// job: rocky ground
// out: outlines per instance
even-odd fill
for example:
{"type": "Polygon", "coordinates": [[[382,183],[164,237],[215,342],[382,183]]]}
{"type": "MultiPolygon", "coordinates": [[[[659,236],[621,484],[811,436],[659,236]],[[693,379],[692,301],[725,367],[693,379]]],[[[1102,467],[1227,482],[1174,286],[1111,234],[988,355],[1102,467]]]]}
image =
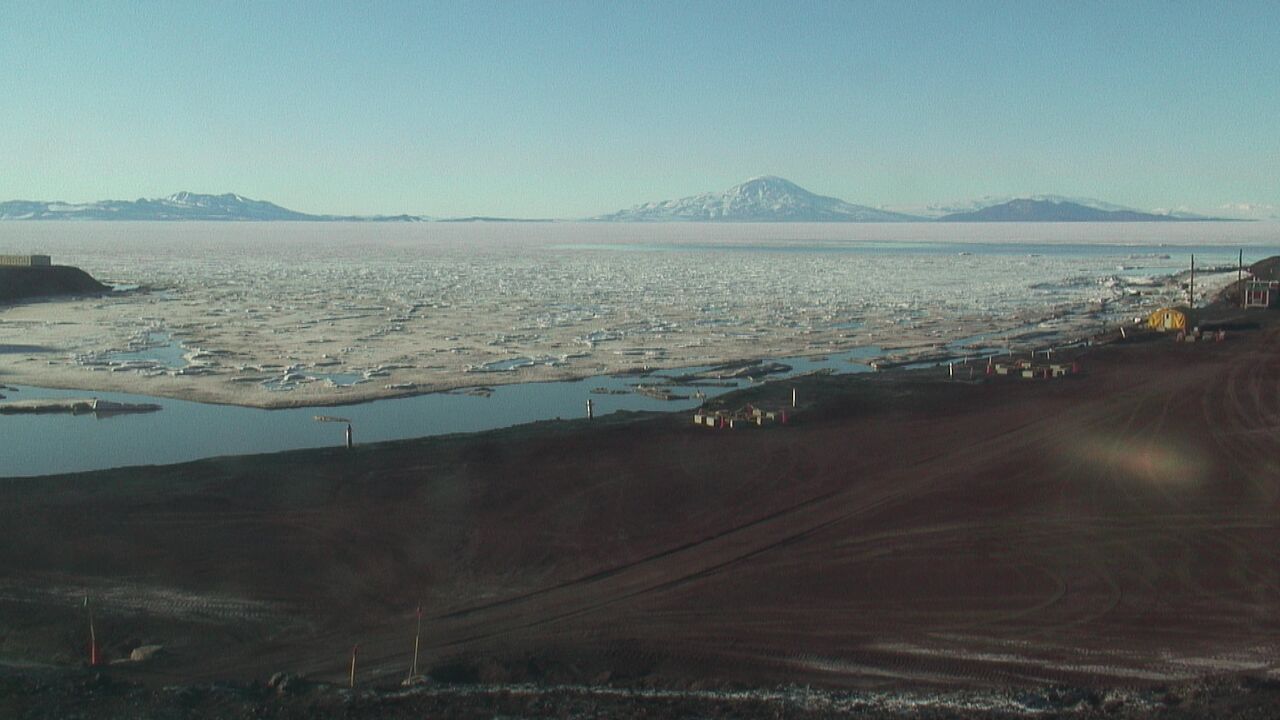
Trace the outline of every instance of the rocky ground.
{"type": "Polygon", "coordinates": [[[834,692],[794,687],[770,689],[656,690],[646,688],[524,685],[504,686],[427,682],[408,688],[346,688],[278,675],[264,682],[148,687],[124,681],[102,672],[27,673],[0,673],[0,714],[18,720],[84,718],[276,718],[405,720],[427,717],[474,718],[731,718],[745,720],[760,718],[805,720],[841,716],[863,718],[970,718],[995,720],[1009,718],[1166,718],[1170,720],[1270,718],[1280,701],[1280,683],[1251,677],[1169,686],[1105,689],[1065,687],[971,691],[834,692]]]}

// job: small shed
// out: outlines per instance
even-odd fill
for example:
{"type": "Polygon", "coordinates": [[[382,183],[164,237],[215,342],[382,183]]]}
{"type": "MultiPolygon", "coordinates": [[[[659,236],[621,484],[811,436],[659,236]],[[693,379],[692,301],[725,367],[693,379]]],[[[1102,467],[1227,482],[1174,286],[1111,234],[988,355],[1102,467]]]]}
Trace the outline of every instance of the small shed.
{"type": "Polygon", "coordinates": [[[51,257],[47,255],[0,255],[0,266],[11,267],[47,267],[51,266],[51,257]]]}
{"type": "Polygon", "coordinates": [[[1148,328],[1162,332],[1173,331],[1186,331],[1189,326],[1188,318],[1189,312],[1188,308],[1168,307],[1158,309],[1150,314],[1147,319],[1148,328]]]}
{"type": "Polygon", "coordinates": [[[1244,308],[1270,308],[1275,306],[1280,299],[1280,282],[1274,281],[1252,280],[1246,282],[1244,308]]]}

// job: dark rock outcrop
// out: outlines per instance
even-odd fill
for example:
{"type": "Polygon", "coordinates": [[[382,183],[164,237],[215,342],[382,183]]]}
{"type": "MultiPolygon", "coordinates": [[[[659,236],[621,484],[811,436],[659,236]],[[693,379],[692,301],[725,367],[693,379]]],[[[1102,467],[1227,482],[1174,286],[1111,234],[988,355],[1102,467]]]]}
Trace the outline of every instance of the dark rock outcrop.
{"type": "Polygon", "coordinates": [[[68,266],[53,266],[51,267],[0,267],[0,304],[12,303],[35,298],[64,295],[85,295],[101,293],[110,289],[79,268],[68,266]]]}

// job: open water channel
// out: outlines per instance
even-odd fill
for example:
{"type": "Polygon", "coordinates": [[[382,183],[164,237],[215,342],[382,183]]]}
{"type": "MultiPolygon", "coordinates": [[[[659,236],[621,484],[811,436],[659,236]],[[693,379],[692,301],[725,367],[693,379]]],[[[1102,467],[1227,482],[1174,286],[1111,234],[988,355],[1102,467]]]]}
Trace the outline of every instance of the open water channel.
{"type": "MultiPolygon", "coordinates": [[[[493,386],[489,395],[459,391],[373,401],[354,405],[269,410],[202,403],[124,393],[65,390],[12,385],[0,392],[11,400],[25,400],[92,397],[123,403],[153,403],[163,407],[159,412],[99,416],[63,413],[0,415],[0,477],[21,477],[139,465],[174,463],[216,456],[262,453],[343,444],[345,424],[315,421],[317,415],[350,419],[356,443],[363,443],[496,429],[542,420],[585,417],[586,401],[591,398],[597,417],[621,411],[674,411],[696,409],[704,400],[693,395],[700,390],[708,399],[749,384],[749,380],[726,381],[730,386],[670,386],[672,393],[690,396],[683,400],[662,400],[635,394],[595,394],[591,390],[631,391],[636,384],[654,384],[663,378],[708,370],[703,367],[669,371],[646,376],[595,376],[578,381],[523,383],[493,386]]],[[[868,371],[867,360],[880,354],[879,347],[865,347],[820,358],[791,358],[782,360],[792,371],[771,376],[775,378],[825,369],[843,373],[868,371]]]]}

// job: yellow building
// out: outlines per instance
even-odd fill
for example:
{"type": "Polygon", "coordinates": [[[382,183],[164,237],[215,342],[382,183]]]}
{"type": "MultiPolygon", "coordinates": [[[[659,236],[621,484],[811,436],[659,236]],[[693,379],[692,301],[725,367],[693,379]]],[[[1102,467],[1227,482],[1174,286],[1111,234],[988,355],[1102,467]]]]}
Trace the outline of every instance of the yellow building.
{"type": "Polygon", "coordinates": [[[1184,331],[1188,329],[1188,319],[1189,309],[1168,307],[1156,310],[1148,316],[1147,325],[1151,329],[1163,332],[1172,331],[1184,331]]]}

